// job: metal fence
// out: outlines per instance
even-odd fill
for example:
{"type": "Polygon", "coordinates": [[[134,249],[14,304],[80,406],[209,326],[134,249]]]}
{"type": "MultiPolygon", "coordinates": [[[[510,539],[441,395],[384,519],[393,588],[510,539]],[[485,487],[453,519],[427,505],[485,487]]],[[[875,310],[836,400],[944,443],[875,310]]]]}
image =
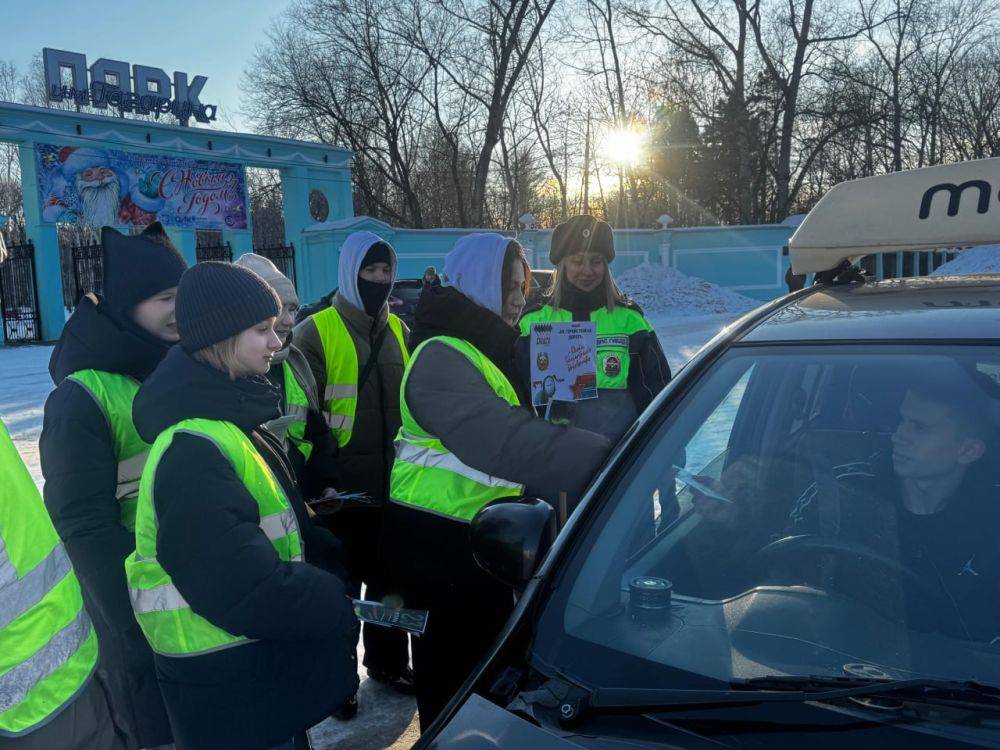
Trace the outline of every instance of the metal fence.
{"type": "Polygon", "coordinates": [[[8,246],[8,255],[6,260],[0,264],[0,313],[3,319],[3,334],[5,343],[10,344],[35,342],[41,340],[41,324],[40,320],[33,243],[29,240],[25,243],[8,246]]]}
{"type": "Polygon", "coordinates": [[[296,284],[295,266],[294,262],[295,252],[294,242],[288,245],[260,248],[254,248],[254,253],[270,259],[281,272],[292,281],[293,285],[296,284]]]}
{"type": "Polygon", "coordinates": [[[230,242],[227,242],[215,245],[199,245],[196,249],[196,256],[197,262],[212,261],[217,261],[232,262],[232,248],[230,242]]]}
{"type": "Polygon", "coordinates": [[[77,245],[72,248],[73,280],[74,284],[73,304],[74,308],[83,296],[89,293],[94,293],[100,297],[103,293],[103,259],[102,246],[99,242],[94,244],[77,245]]]}
{"type": "Polygon", "coordinates": [[[940,266],[954,259],[959,254],[957,250],[951,248],[926,251],[911,251],[881,254],[867,256],[861,260],[860,264],[866,275],[871,276],[878,281],[888,279],[906,277],[925,276],[929,275],[940,266]]]}
{"type": "MultiPolygon", "coordinates": [[[[867,277],[876,281],[897,278],[927,276],[941,266],[957,257],[959,250],[952,248],[923,251],[905,251],[864,256],[857,264],[867,277]]],[[[811,273],[805,276],[805,286],[811,286],[816,275],[811,273]]]]}

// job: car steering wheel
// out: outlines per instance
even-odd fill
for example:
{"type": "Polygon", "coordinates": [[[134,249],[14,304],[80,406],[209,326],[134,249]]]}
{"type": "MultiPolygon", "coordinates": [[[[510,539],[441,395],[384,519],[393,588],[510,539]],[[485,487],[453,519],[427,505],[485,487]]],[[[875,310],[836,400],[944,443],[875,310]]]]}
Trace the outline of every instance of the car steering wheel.
{"type": "Polygon", "coordinates": [[[871,563],[877,565],[914,588],[935,604],[935,611],[952,610],[953,605],[944,592],[933,587],[898,561],[873,550],[866,546],[846,540],[824,537],[814,534],[788,536],[774,541],[759,549],[750,559],[750,569],[755,572],[774,564],[776,558],[800,553],[829,554],[859,558],[866,564],[871,563]]]}

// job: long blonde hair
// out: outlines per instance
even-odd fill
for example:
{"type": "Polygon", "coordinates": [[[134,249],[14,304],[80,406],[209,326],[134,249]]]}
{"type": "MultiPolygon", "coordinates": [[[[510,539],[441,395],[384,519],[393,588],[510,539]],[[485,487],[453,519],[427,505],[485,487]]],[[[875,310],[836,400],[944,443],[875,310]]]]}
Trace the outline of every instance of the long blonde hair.
{"type": "MultiPolygon", "coordinates": [[[[552,282],[544,296],[549,306],[560,309],[565,298],[564,284],[569,284],[565,266],[569,258],[565,257],[559,261],[554,271],[552,282]]],[[[627,298],[618,286],[613,276],[610,265],[605,261],[605,275],[603,283],[605,290],[605,306],[608,312],[612,312],[616,306],[626,306],[627,298]]]]}
{"type": "Polygon", "coordinates": [[[214,368],[228,375],[231,380],[236,380],[242,372],[242,367],[237,358],[237,344],[238,334],[217,343],[203,348],[193,353],[193,358],[214,368]]]}

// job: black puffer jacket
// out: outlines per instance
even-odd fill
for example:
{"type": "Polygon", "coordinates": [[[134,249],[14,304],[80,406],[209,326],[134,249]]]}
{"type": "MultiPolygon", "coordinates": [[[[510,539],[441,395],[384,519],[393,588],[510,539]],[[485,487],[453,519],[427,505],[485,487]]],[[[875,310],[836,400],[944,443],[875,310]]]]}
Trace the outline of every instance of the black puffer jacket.
{"type": "Polygon", "coordinates": [[[101,644],[101,670],[111,695],[116,721],[140,747],[169,743],[171,732],[155,676],[151,651],[135,620],[129,599],[123,564],[135,545],[133,534],[120,524],[120,506],[116,498],[117,462],[110,426],[102,410],[84,388],[66,376],[80,370],[95,369],[144,379],[162,359],[169,347],[135,330],[121,328],[107,315],[94,297],[84,297],[66,325],[48,366],[56,387],[46,401],[40,447],[46,506],[73,564],[101,644]]]}
{"type": "Polygon", "coordinates": [[[194,417],[232,422],[246,433],[288,495],[301,528],[306,562],[283,562],[260,527],[257,503],[213,443],[191,434],[177,434],[156,468],[153,491],[158,528],[158,560],[195,611],[227,632],[244,635],[257,641],[206,655],[182,658],[156,656],[157,672],[179,748],[268,748],[321,721],[353,694],[357,686],[357,669],[353,652],[355,620],[342,578],[337,541],[329,533],[312,525],[279,440],[258,425],[278,415],[277,391],[263,378],[230,381],[226,375],[193,359],[176,346],[136,396],[133,412],[138,431],[151,442],[161,431],[182,420],[194,417]]]}

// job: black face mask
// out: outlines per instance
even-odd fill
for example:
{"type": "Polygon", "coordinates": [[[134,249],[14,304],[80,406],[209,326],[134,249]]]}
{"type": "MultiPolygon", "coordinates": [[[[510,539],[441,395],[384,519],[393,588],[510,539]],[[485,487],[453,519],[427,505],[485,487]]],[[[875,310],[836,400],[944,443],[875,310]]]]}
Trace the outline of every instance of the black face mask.
{"type": "Polygon", "coordinates": [[[367,281],[359,276],[357,282],[359,296],[363,304],[364,310],[371,317],[376,317],[388,298],[392,288],[392,284],[384,284],[367,281]]]}

